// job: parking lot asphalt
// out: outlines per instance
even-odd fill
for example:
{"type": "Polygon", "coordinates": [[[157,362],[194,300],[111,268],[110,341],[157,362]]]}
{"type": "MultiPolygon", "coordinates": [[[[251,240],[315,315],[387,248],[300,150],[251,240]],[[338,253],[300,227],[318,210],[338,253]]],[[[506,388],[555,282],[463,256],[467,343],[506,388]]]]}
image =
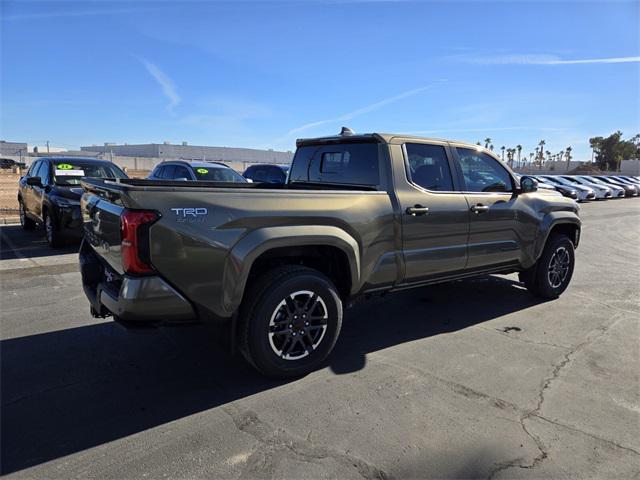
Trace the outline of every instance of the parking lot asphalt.
{"type": "Polygon", "coordinates": [[[326,367],[302,379],[285,382],[265,380],[224,348],[222,329],[206,326],[172,327],[130,332],[109,320],[92,319],[82,290],[74,246],[55,253],[44,245],[40,232],[23,232],[16,226],[1,227],[1,468],[7,478],[196,478],[629,478],[640,475],[640,198],[584,204],[581,211],[584,224],[573,281],[561,299],[544,303],[528,294],[513,275],[487,277],[398,293],[359,304],[347,312],[341,337],[326,367]]]}

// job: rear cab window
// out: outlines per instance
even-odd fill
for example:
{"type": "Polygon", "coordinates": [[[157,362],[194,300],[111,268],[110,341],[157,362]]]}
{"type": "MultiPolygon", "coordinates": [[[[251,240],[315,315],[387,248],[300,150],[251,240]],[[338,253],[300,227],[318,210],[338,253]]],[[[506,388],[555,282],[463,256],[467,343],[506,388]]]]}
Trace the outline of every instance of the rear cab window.
{"type": "Polygon", "coordinates": [[[290,175],[289,183],[319,183],[352,185],[376,187],[380,186],[380,167],[378,147],[378,143],[339,143],[324,145],[303,145],[297,149],[293,162],[290,175]]]}
{"type": "Polygon", "coordinates": [[[435,145],[415,143],[405,143],[406,156],[407,176],[410,182],[426,190],[433,191],[443,191],[450,192],[454,190],[453,182],[450,168],[446,153],[445,147],[439,145],[435,145]]]}

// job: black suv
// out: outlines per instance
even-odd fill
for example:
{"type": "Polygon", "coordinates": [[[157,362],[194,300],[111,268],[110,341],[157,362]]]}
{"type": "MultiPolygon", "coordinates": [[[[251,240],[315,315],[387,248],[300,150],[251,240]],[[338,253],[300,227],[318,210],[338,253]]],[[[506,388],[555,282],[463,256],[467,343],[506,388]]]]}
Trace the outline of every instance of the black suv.
{"type": "Polygon", "coordinates": [[[250,166],[246,169],[243,175],[246,178],[258,183],[267,183],[284,184],[286,181],[288,172],[290,167],[287,165],[260,164],[250,166]]]}
{"type": "Polygon", "coordinates": [[[82,219],[79,202],[82,192],[80,181],[82,177],[111,178],[127,178],[126,174],[116,165],[108,161],[82,158],[44,157],[34,161],[26,174],[19,181],[18,197],[21,225],[26,230],[32,230],[38,223],[44,225],[46,239],[50,246],[57,248],[63,245],[65,238],[74,238],[78,239],[82,237],[82,219]]]}

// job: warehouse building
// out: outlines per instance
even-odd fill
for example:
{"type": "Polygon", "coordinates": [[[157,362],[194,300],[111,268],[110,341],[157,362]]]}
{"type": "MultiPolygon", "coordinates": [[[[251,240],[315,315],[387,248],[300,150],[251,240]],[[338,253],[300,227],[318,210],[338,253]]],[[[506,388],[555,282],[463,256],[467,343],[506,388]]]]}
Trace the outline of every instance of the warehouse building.
{"type": "Polygon", "coordinates": [[[17,142],[13,142],[2,140],[0,140],[0,155],[19,156],[27,154],[27,143],[17,142]]]}
{"type": "Polygon", "coordinates": [[[81,146],[81,151],[89,153],[94,152],[109,156],[140,157],[158,159],[180,159],[191,160],[220,161],[232,163],[272,163],[289,164],[294,156],[292,152],[229,147],[201,146],[188,145],[185,141],[178,145],[167,142],[160,144],[153,143],[149,144],[125,144],[121,145],[106,143],[102,146],[81,146]]]}

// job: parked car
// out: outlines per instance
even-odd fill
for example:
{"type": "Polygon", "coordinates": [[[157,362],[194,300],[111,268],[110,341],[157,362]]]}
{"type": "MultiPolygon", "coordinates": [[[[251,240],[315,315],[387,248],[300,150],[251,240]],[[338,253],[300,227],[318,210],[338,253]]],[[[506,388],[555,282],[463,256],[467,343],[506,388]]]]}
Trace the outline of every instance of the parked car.
{"type": "Polygon", "coordinates": [[[245,178],[233,169],[224,164],[215,162],[191,161],[166,161],[157,165],[147,179],[159,180],[202,181],[242,183],[248,182],[245,178]]]}
{"type": "Polygon", "coordinates": [[[613,185],[618,187],[622,187],[625,191],[625,196],[629,197],[633,197],[638,195],[638,188],[635,186],[622,183],[606,176],[588,176],[597,182],[607,186],[613,185]]]}
{"type": "MultiPolygon", "coordinates": [[[[531,178],[535,178],[538,183],[538,189],[545,189],[554,191],[561,195],[574,200],[578,200],[578,195],[576,190],[568,186],[560,185],[554,185],[536,177],[531,178]]],[[[523,175],[519,174],[515,174],[519,180],[523,175]]]]}
{"type": "Polygon", "coordinates": [[[26,174],[19,179],[18,196],[20,223],[25,230],[31,230],[38,224],[44,225],[45,237],[50,246],[56,248],[62,246],[67,238],[82,238],[82,220],[80,210],[80,199],[82,192],[80,182],[83,177],[92,177],[106,179],[123,179],[128,177],[117,165],[107,161],[83,158],[42,157],[34,161],[26,174]]]}
{"type": "Polygon", "coordinates": [[[599,182],[595,181],[588,176],[584,175],[577,175],[569,177],[573,180],[580,183],[580,184],[594,188],[595,187],[605,187],[610,189],[611,191],[612,198],[621,198],[625,196],[625,192],[623,188],[615,185],[605,185],[599,182]]]}
{"type": "Polygon", "coordinates": [[[573,188],[577,193],[578,197],[578,201],[584,202],[585,201],[595,200],[599,193],[603,199],[604,197],[606,188],[601,189],[601,192],[589,187],[574,184],[555,175],[537,175],[536,178],[540,178],[554,185],[573,188]]]}
{"type": "Polygon", "coordinates": [[[640,181],[634,179],[630,177],[625,176],[611,175],[610,178],[612,178],[623,183],[633,185],[637,187],[640,185],[640,181]]]}
{"type": "Polygon", "coordinates": [[[0,158],[0,168],[3,169],[10,169],[15,167],[22,168],[26,168],[26,164],[23,162],[18,162],[12,159],[4,158],[0,158]]]}
{"type": "Polygon", "coordinates": [[[79,255],[82,280],[94,317],[112,316],[124,325],[153,325],[159,322],[230,321],[235,342],[249,363],[268,376],[295,377],[315,369],[332,351],[340,331],[344,306],[361,297],[490,273],[517,273],[531,293],[544,298],[556,298],[567,288],[572,275],[581,226],[576,202],[537,187],[535,179],[524,177],[518,183],[511,170],[490,151],[470,144],[382,134],[366,134],[299,140],[287,184],[266,188],[264,183],[238,184],[234,188],[212,185],[197,189],[167,181],[129,180],[116,183],[93,179],[84,180],[82,204],[86,233],[79,255]]]}
{"type": "Polygon", "coordinates": [[[289,165],[279,165],[261,164],[259,165],[250,165],[245,171],[243,175],[246,178],[258,183],[263,182],[267,183],[284,184],[286,180],[289,169],[289,165]]]}

